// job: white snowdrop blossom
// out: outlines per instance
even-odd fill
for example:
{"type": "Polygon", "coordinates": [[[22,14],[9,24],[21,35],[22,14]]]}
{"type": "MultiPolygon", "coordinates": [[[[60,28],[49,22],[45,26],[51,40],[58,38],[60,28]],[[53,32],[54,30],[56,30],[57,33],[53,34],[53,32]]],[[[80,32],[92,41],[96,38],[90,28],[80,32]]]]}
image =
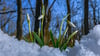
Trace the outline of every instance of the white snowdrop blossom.
{"type": "Polygon", "coordinates": [[[75,28],[76,27],[72,22],[68,21],[67,21],[69,25],[75,28]]]}
{"type": "Polygon", "coordinates": [[[30,21],[30,18],[28,12],[27,15],[27,20],[30,21]]]}
{"type": "Polygon", "coordinates": [[[77,33],[79,31],[77,30],[74,32],[77,33]]]}
{"type": "Polygon", "coordinates": [[[45,15],[40,15],[38,18],[38,20],[41,20],[44,16],[45,15]]]}

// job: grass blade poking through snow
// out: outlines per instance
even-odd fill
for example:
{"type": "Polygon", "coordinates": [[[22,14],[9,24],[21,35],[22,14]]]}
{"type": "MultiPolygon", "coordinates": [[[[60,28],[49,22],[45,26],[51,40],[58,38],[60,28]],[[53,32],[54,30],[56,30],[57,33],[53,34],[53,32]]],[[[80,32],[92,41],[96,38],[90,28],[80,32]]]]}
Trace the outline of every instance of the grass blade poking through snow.
{"type": "Polygon", "coordinates": [[[34,32],[33,33],[34,37],[37,41],[40,46],[42,47],[43,46],[43,42],[39,36],[34,32]]]}

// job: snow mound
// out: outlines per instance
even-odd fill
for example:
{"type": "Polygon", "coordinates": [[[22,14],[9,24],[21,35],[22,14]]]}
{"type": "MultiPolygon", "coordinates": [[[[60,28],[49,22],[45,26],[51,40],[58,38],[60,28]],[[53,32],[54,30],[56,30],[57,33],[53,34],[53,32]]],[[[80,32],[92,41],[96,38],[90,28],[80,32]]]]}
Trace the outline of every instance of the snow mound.
{"type": "Polygon", "coordinates": [[[80,40],[80,45],[76,40],[75,47],[71,48],[69,48],[70,52],[69,50],[68,56],[100,56],[100,25],[96,25],[91,31],[90,29],[90,33],[87,35],[82,37],[81,42],[80,40]]]}
{"type": "Polygon", "coordinates": [[[14,35],[13,37],[9,36],[6,34],[4,34],[0,29],[0,56],[65,56],[59,49],[51,47],[45,46],[41,48],[36,44],[34,43],[28,43],[23,40],[19,41],[16,39],[15,39],[14,35]]]}

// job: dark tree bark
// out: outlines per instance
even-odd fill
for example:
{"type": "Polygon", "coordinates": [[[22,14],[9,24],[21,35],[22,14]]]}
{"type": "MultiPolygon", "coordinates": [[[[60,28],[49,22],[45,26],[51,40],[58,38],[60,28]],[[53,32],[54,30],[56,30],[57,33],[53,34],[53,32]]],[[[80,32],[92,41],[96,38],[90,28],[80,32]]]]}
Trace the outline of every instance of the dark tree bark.
{"type": "Polygon", "coordinates": [[[22,38],[22,11],[21,0],[17,0],[17,11],[18,9],[17,14],[17,33],[16,38],[19,40],[23,39],[22,38]]]}
{"type": "Polygon", "coordinates": [[[100,16],[99,15],[100,15],[99,11],[100,9],[98,8],[98,21],[97,19],[99,25],[100,23],[100,18],[99,20],[100,16]]]}
{"type": "MultiPolygon", "coordinates": [[[[67,14],[70,14],[71,13],[70,6],[70,2],[69,1],[71,0],[66,0],[67,6],[67,12],[68,10],[67,14]]],[[[71,33],[71,27],[67,22],[67,26],[69,27],[68,33],[68,37],[71,33]]],[[[71,21],[71,16],[69,15],[67,20],[71,21]]]]}
{"type": "Polygon", "coordinates": [[[34,30],[38,35],[39,23],[38,17],[39,17],[41,13],[40,14],[41,10],[41,6],[42,0],[36,0],[36,8],[35,15],[36,13],[35,18],[35,26],[34,30]]]}
{"type": "MultiPolygon", "coordinates": [[[[11,10],[7,11],[4,11],[0,12],[0,14],[7,14],[11,13],[15,13],[19,10],[11,10]]],[[[33,9],[35,8],[22,8],[22,10],[28,10],[33,9]]]]}
{"type": "Polygon", "coordinates": [[[95,9],[93,9],[93,15],[94,25],[96,25],[96,18],[95,13],[95,9]]]}
{"type": "Polygon", "coordinates": [[[84,0],[84,33],[85,35],[88,34],[89,30],[88,23],[88,0],[84,0]]]}

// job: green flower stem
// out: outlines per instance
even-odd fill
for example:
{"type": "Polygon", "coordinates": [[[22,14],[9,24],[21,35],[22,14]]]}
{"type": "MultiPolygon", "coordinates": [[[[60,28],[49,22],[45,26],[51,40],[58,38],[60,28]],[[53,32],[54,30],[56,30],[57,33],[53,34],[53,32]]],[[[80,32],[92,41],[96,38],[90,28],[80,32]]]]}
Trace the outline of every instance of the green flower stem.
{"type": "Polygon", "coordinates": [[[33,40],[30,28],[30,21],[28,21],[29,31],[30,36],[32,43],[33,41],[33,40]]]}
{"type": "Polygon", "coordinates": [[[45,13],[44,5],[42,5],[42,14],[43,16],[41,24],[41,37],[44,45],[44,43],[43,32],[43,25],[45,13]]]}
{"type": "MultiPolygon", "coordinates": [[[[62,19],[61,26],[60,25],[59,38],[58,38],[58,43],[60,43],[61,40],[61,30],[62,30],[62,26],[65,19],[70,15],[69,14],[63,18],[63,20],[62,19]]],[[[60,45],[60,44],[59,45],[60,45]]]]}
{"type": "Polygon", "coordinates": [[[68,27],[67,27],[63,34],[63,36],[62,36],[60,44],[62,45],[63,44],[63,40],[65,35],[68,30],[68,27]]]}
{"type": "Polygon", "coordinates": [[[44,44],[43,32],[43,24],[41,24],[41,38],[44,44]]]}
{"type": "Polygon", "coordinates": [[[63,48],[62,46],[61,50],[65,49],[64,50],[67,48],[67,45],[72,37],[76,34],[77,34],[78,31],[76,31],[72,33],[68,38],[66,42],[65,44],[64,42],[63,48]]]}

